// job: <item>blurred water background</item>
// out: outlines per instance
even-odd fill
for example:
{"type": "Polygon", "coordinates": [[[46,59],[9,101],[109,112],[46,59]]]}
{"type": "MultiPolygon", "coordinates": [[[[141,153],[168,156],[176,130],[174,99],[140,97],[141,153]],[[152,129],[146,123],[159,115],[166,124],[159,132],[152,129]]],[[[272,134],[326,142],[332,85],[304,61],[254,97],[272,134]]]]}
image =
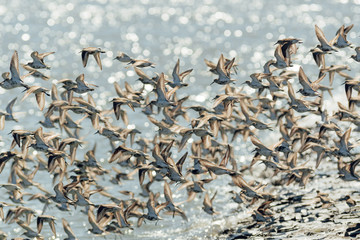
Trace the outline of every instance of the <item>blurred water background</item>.
{"type": "MultiPolygon", "coordinates": [[[[212,97],[221,92],[221,85],[210,85],[214,77],[203,62],[204,58],[216,62],[222,52],[228,58],[235,57],[239,67],[235,86],[240,86],[254,72],[261,72],[265,62],[273,58],[275,41],[287,37],[295,37],[303,40],[293,61],[294,65],[302,65],[309,78],[316,78],[318,69],[308,51],[318,43],[314,31],[315,24],[322,28],[327,38],[331,39],[342,24],[355,26],[348,36],[348,40],[357,46],[359,43],[360,1],[337,0],[321,1],[306,1],[226,0],[222,1],[208,0],[203,1],[187,0],[160,0],[156,1],[144,0],[98,0],[56,1],[38,0],[29,2],[20,0],[4,1],[0,2],[0,68],[2,72],[9,71],[9,63],[15,49],[19,52],[20,63],[26,63],[31,60],[30,53],[36,50],[40,52],[56,51],[48,57],[46,62],[53,68],[44,72],[52,77],[48,82],[29,77],[24,81],[31,85],[40,85],[50,89],[52,84],[63,78],[75,79],[79,74],[84,73],[86,81],[99,86],[92,95],[100,109],[111,109],[110,101],[116,94],[112,84],[117,81],[122,87],[127,80],[136,90],[141,87],[136,75],[131,69],[125,69],[123,64],[112,59],[121,51],[136,58],[147,58],[156,63],[156,69],[147,69],[145,72],[152,76],[154,72],[170,74],[178,58],[181,60],[181,69],[195,68],[186,81],[191,86],[178,91],[179,97],[191,95],[190,101],[212,107],[212,97]],[[101,48],[107,52],[102,55],[103,70],[101,72],[91,56],[86,69],[82,66],[80,50],[88,46],[101,48]]],[[[229,182],[230,178],[225,178],[209,185],[209,191],[213,193],[218,190],[215,207],[221,214],[211,217],[202,211],[202,198],[196,199],[192,202],[182,205],[189,218],[189,222],[184,222],[178,217],[169,217],[157,223],[149,222],[141,227],[126,231],[123,239],[145,239],[202,238],[219,229],[225,224],[232,225],[241,214],[247,214],[246,209],[233,213],[237,205],[231,202],[228,186],[219,187],[219,181],[229,182]]],[[[1,132],[1,147],[3,152],[9,148],[12,138],[8,133],[13,129],[24,129],[35,130],[40,126],[37,122],[43,119],[43,113],[38,110],[34,96],[29,97],[25,102],[19,102],[23,94],[21,89],[6,90],[0,89],[1,110],[5,109],[6,104],[17,95],[18,100],[14,107],[19,123],[6,122],[5,130],[1,132]]],[[[46,212],[58,218],[57,230],[60,240],[65,237],[61,224],[61,217],[67,218],[78,239],[87,239],[95,237],[87,232],[89,225],[86,216],[79,212],[81,208],[70,212],[61,212],[54,207],[46,212]]],[[[77,153],[77,158],[81,159],[84,153],[97,143],[96,157],[108,170],[112,167],[106,162],[110,156],[108,142],[101,136],[96,136],[89,122],[83,126],[89,126],[80,132],[87,142],[77,153]]],[[[142,132],[142,136],[150,137],[155,134],[155,128],[149,129],[148,119],[138,111],[132,114],[129,109],[130,128],[137,128],[142,132]]],[[[327,57],[327,64],[347,64],[356,70],[357,63],[348,57],[356,52],[351,49],[346,49],[327,57]]],[[[248,162],[251,158],[251,148],[239,138],[234,145],[239,154],[238,162],[248,162]]],[[[107,176],[101,181],[109,187],[108,191],[117,196],[124,198],[118,191],[136,187],[137,179],[129,183],[125,182],[121,186],[109,184],[107,176]]],[[[15,224],[5,224],[0,221],[0,229],[6,232],[12,237],[20,236],[23,230],[15,224]]],[[[37,174],[35,180],[52,190],[49,174],[45,171],[37,174]]],[[[185,189],[177,192],[173,189],[177,202],[187,198],[185,189]]],[[[9,171],[8,165],[0,176],[1,183],[7,182],[9,171]]],[[[342,90],[335,91],[335,100],[345,99],[342,90]]],[[[0,189],[0,201],[9,201],[4,189],[0,189]]],[[[26,205],[41,210],[42,206],[37,202],[30,202],[26,205]]],[[[52,235],[49,228],[45,225],[43,235],[48,237],[52,235]]],[[[99,203],[104,199],[91,198],[92,202],[99,203]]],[[[115,239],[116,235],[109,235],[105,239],[115,239]]],[[[25,74],[25,69],[20,69],[21,74],[25,74]]],[[[114,125],[123,126],[120,121],[114,125]]],[[[335,88],[342,83],[336,82],[335,88]]],[[[159,192],[163,188],[159,185],[159,192]]],[[[34,230],[36,225],[32,223],[34,230]]]]}

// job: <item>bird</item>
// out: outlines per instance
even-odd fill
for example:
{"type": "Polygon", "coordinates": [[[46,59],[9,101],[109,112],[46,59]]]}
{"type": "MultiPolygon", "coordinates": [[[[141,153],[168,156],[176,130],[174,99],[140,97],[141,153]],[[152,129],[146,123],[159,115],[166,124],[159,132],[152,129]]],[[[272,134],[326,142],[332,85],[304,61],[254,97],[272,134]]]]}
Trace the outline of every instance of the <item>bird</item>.
{"type": "Polygon", "coordinates": [[[350,67],[346,65],[331,65],[328,67],[324,67],[321,69],[319,74],[322,74],[326,72],[329,73],[329,80],[330,86],[332,86],[334,79],[335,73],[342,74],[342,71],[346,70],[350,71],[350,67]]]}
{"type": "Polygon", "coordinates": [[[206,159],[204,159],[198,158],[199,161],[201,165],[207,169],[207,170],[212,172],[217,175],[221,175],[226,174],[233,176],[231,175],[237,175],[236,171],[229,169],[222,165],[218,165],[206,159]]]}
{"type": "Polygon", "coordinates": [[[141,226],[143,220],[146,219],[151,221],[155,221],[162,220],[162,218],[158,215],[160,211],[166,207],[166,205],[164,204],[160,204],[156,206],[155,205],[155,198],[153,193],[151,191],[149,194],[149,198],[146,205],[148,212],[139,217],[138,222],[138,226],[141,226]]]}
{"type": "Polygon", "coordinates": [[[265,222],[270,220],[272,221],[274,220],[273,213],[270,209],[269,210],[270,204],[274,201],[271,199],[263,202],[257,209],[253,210],[253,212],[252,216],[255,221],[260,222],[265,222]]]}
{"type": "Polygon", "coordinates": [[[292,66],[291,64],[290,57],[290,50],[288,47],[285,52],[285,57],[282,51],[281,45],[278,45],[275,50],[274,55],[277,61],[270,64],[279,69],[281,69],[292,66]]]}
{"type": "Polygon", "coordinates": [[[50,91],[50,90],[40,86],[32,86],[25,90],[26,92],[21,100],[22,101],[23,101],[31,94],[35,94],[36,100],[38,104],[38,106],[41,111],[44,109],[45,105],[45,95],[49,96],[51,95],[47,93],[50,91]]]}
{"type": "Polygon", "coordinates": [[[343,161],[343,157],[339,156],[341,157],[338,157],[338,170],[340,177],[341,178],[345,181],[360,181],[360,177],[355,171],[356,166],[360,163],[360,158],[357,159],[353,161],[350,162],[352,163],[344,163],[343,161]]]}
{"type": "Polygon", "coordinates": [[[30,148],[31,147],[38,151],[48,152],[54,150],[48,143],[44,136],[42,127],[39,127],[33,134],[34,138],[33,143],[30,144],[30,148]]]}
{"type": "Polygon", "coordinates": [[[6,112],[0,111],[0,130],[3,130],[5,128],[5,124],[6,116],[7,116],[11,115],[6,112]]]}
{"type": "Polygon", "coordinates": [[[15,103],[17,99],[17,97],[14,98],[14,99],[10,101],[6,107],[7,116],[6,114],[5,116],[5,120],[8,121],[13,121],[17,122],[19,121],[15,118],[13,114],[13,110],[12,110],[15,103]]]}
{"type": "Polygon", "coordinates": [[[217,193],[216,191],[211,199],[210,198],[208,194],[209,193],[205,193],[205,196],[203,202],[203,210],[207,213],[211,215],[218,214],[220,213],[218,212],[216,212],[213,206],[213,201],[215,198],[217,194],[217,193]]]}
{"type": "Polygon", "coordinates": [[[356,62],[360,62],[360,47],[356,47],[355,50],[356,54],[355,55],[351,55],[351,58],[355,60],[356,62]]]}
{"type": "Polygon", "coordinates": [[[296,111],[301,113],[303,112],[307,112],[312,111],[310,107],[310,103],[302,99],[298,98],[296,98],[294,91],[291,84],[289,82],[288,85],[288,94],[290,98],[290,107],[294,109],[296,111]]]}
{"type": "Polygon", "coordinates": [[[122,52],[120,52],[114,59],[114,60],[118,60],[118,61],[127,63],[132,61],[133,59],[126,54],[122,52]]]}
{"type": "Polygon", "coordinates": [[[243,83],[245,83],[250,87],[254,89],[258,89],[258,94],[261,94],[264,89],[268,86],[262,82],[262,79],[269,77],[272,74],[268,73],[253,73],[250,75],[251,81],[247,80],[243,83]]]}
{"type": "Polygon", "coordinates": [[[0,202],[0,218],[3,222],[5,221],[4,212],[3,208],[6,207],[10,206],[12,205],[5,202],[0,202]]]}
{"type": "Polygon", "coordinates": [[[80,94],[96,90],[90,86],[97,87],[96,85],[90,84],[86,82],[85,83],[85,78],[84,74],[81,74],[76,78],[75,83],[76,81],[76,85],[75,85],[69,89],[77,93],[81,93],[80,94]]]}
{"type": "Polygon", "coordinates": [[[66,237],[65,240],[75,240],[77,239],[74,233],[66,219],[62,218],[62,222],[64,231],[67,235],[67,239],[66,237]]]}
{"type": "Polygon", "coordinates": [[[50,79],[50,77],[41,72],[34,68],[29,66],[30,65],[21,64],[24,69],[26,70],[30,73],[32,73],[32,76],[36,78],[40,78],[45,81],[51,80],[50,79]]]}
{"type": "Polygon", "coordinates": [[[8,236],[6,233],[0,230],[0,240],[6,240],[8,236]]]}
{"type": "Polygon", "coordinates": [[[264,64],[263,69],[264,69],[263,73],[266,74],[272,74],[272,72],[276,69],[270,69],[271,66],[276,63],[276,61],[272,59],[269,60],[264,64]]]}
{"type": "Polygon", "coordinates": [[[329,54],[330,52],[325,51],[320,48],[321,47],[316,46],[316,47],[310,50],[310,51],[312,54],[314,60],[318,67],[322,67],[320,68],[322,69],[326,67],[325,60],[325,54],[329,54]]]}
{"type": "MultiPolygon", "coordinates": [[[[240,102],[241,111],[245,117],[245,122],[246,124],[254,126],[257,129],[263,130],[267,129],[272,130],[270,126],[270,125],[265,123],[260,120],[256,119],[258,118],[256,117],[259,112],[253,116],[250,115],[249,110],[245,102],[241,101],[240,102]]],[[[262,109],[257,109],[260,110],[262,109]]]]}
{"type": "Polygon", "coordinates": [[[21,220],[17,220],[16,223],[25,230],[27,231],[22,234],[30,238],[37,238],[41,239],[42,237],[41,235],[30,227],[29,224],[26,223],[21,220]]]}
{"type": "Polygon", "coordinates": [[[164,194],[167,205],[165,206],[165,210],[167,210],[175,216],[175,214],[179,214],[185,221],[188,221],[188,219],[184,211],[178,207],[179,203],[174,203],[171,190],[169,183],[166,182],[168,181],[164,181],[164,194]]]}
{"type": "Polygon", "coordinates": [[[281,86],[281,82],[279,82],[283,79],[281,77],[271,76],[265,79],[269,82],[269,85],[265,87],[270,90],[271,93],[279,91],[283,91],[282,87],[281,86]]]}
{"type": "Polygon", "coordinates": [[[286,55],[286,52],[289,48],[289,55],[296,54],[297,50],[297,48],[296,44],[298,43],[302,43],[302,40],[295,38],[285,38],[277,41],[274,45],[278,44],[280,45],[284,56],[286,55]]]}
{"type": "Polygon", "coordinates": [[[349,142],[349,141],[352,128],[350,127],[342,134],[339,132],[337,132],[338,137],[340,137],[340,141],[339,142],[335,142],[336,144],[335,150],[333,150],[333,154],[340,156],[352,156],[352,152],[351,154],[350,150],[355,147],[349,142]]]}
{"type": "Polygon", "coordinates": [[[299,69],[299,81],[303,88],[299,90],[300,93],[305,96],[317,96],[320,94],[316,91],[318,90],[320,81],[322,81],[326,75],[325,73],[316,80],[312,82],[310,81],[304,72],[301,66],[299,69]]]}
{"type": "Polygon", "coordinates": [[[128,65],[132,65],[135,68],[143,68],[148,67],[155,68],[155,63],[152,62],[146,59],[132,59],[129,63],[128,61],[128,65]]]}
{"type": "Polygon", "coordinates": [[[140,69],[136,67],[134,67],[134,70],[135,72],[138,76],[139,77],[138,80],[144,84],[150,84],[154,86],[156,85],[156,78],[157,80],[158,76],[152,78],[147,75],[140,69]]]}
{"type": "Polygon", "coordinates": [[[328,196],[330,195],[326,193],[322,193],[318,190],[317,189],[317,194],[316,199],[317,197],[320,201],[322,205],[321,207],[324,208],[328,208],[334,204],[333,200],[328,196]]]}
{"type": "MultiPolygon", "coordinates": [[[[238,66],[235,62],[234,64],[234,59],[231,59],[225,58],[225,69],[231,70],[231,68],[233,69],[236,74],[237,72],[237,68],[238,66]]],[[[214,63],[206,59],[204,59],[205,64],[210,68],[209,71],[215,74],[217,74],[217,64],[214,63]]]]}
{"type": "Polygon", "coordinates": [[[16,153],[11,151],[6,151],[8,152],[4,152],[0,153],[0,173],[2,172],[5,166],[5,165],[8,161],[16,156],[16,153]]]}
{"type": "MultiPolygon", "coordinates": [[[[50,55],[56,53],[54,52],[48,52],[40,54],[36,51],[33,51],[31,54],[31,56],[33,60],[33,62],[30,62],[25,65],[31,68],[38,69],[47,68],[45,69],[50,69],[50,67],[44,63],[44,58],[50,55]]],[[[27,70],[29,70],[28,68],[27,70]]]]}
{"type": "Polygon", "coordinates": [[[333,47],[331,43],[329,43],[324,34],[322,30],[315,24],[315,30],[316,36],[317,38],[320,43],[321,44],[316,47],[319,47],[321,50],[326,51],[338,51],[337,49],[333,47]]]}
{"type": "MultiPolygon", "coordinates": [[[[270,147],[266,147],[257,137],[253,136],[250,137],[252,143],[257,147],[254,151],[256,152],[255,157],[254,155],[253,161],[257,159],[258,156],[273,157],[273,159],[276,161],[274,162],[278,162],[278,151],[276,151],[277,147],[281,145],[284,140],[281,140],[277,143],[270,147]]],[[[254,164],[254,162],[252,162],[250,166],[254,164]]]]}
{"type": "Polygon", "coordinates": [[[343,197],[343,200],[345,200],[347,205],[348,205],[350,209],[349,210],[351,213],[351,208],[355,206],[357,205],[355,204],[357,204],[355,200],[350,197],[350,195],[345,195],[347,196],[343,197]]]}
{"type": "Polygon", "coordinates": [[[258,186],[256,189],[249,185],[241,176],[242,175],[238,175],[236,176],[232,176],[233,183],[237,186],[241,188],[243,193],[245,194],[245,196],[252,198],[263,198],[263,193],[260,192],[261,189],[262,191],[263,186],[258,186]]]}
{"type": "Polygon", "coordinates": [[[34,73],[35,72],[31,72],[23,76],[20,76],[19,65],[18,52],[15,50],[13,55],[12,56],[10,64],[10,73],[8,72],[3,73],[2,76],[4,80],[0,82],[0,86],[5,89],[11,89],[19,87],[25,87],[27,90],[28,86],[23,82],[23,79],[30,75],[34,73]],[[10,76],[11,73],[11,78],[10,76]]]}
{"type": "Polygon", "coordinates": [[[55,222],[56,218],[52,216],[46,215],[39,215],[37,218],[37,227],[38,233],[42,233],[41,232],[43,225],[44,222],[48,222],[52,232],[53,232],[54,236],[56,236],[55,222]]]}
{"type": "Polygon", "coordinates": [[[322,159],[328,155],[330,155],[330,151],[331,152],[329,148],[321,144],[312,142],[308,142],[302,147],[301,152],[305,151],[310,148],[315,152],[317,153],[316,163],[315,168],[319,168],[318,167],[320,164],[322,159]]]}
{"type": "Polygon", "coordinates": [[[216,73],[218,76],[218,78],[213,80],[214,81],[210,84],[216,83],[222,85],[228,84],[234,82],[235,80],[231,78],[231,69],[234,63],[235,59],[235,58],[232,59],[230,63],[226,66],[225,65],[225,59],[222,53],[221,55],[216,66],[216,73]]]}
{"type": "Polygon", "coordinates": [[[63,187],[63,183],[61,182],[59,182],[59,183],[55,185],[54,190],[56,195],[51,197],[52,200],[58,203],[73,203],[73,201],[69,198],[67,197],[67,193],[64,189],[63,187]]]}
{"type": "Polygon", "coordinates": [[[341,131],[341,129],[335,122],[331,122],[330,120],[330,122],[322,124],[320,127],[318,137],[320,139],[322,138],[326,131],[341,131]]]}
{"type": "Polygon", "coordinates": [[[80,147],[84,142],[78,139],[69,137],[71,138],[67,138],[63,139],[62,140],[58,148],[58,150],[63,151],[65,150],[65,147],[69,145],[70,147],[70,159],[72,163],[75,160],[76,156],[76,151],[79,145],[80,147]]]}
{"type": "Polygon", "coordinates": [[[181,87],[185,87],[189,85],[185,83],[183,83],[183,79],[189,74],[191,73],[193,69],[190,69],[185,71],[181,73],[180,72],[180,60],[179,58],[173,70],[172,76],[173,78],[173,82],[169,82],[168,84],[173,88],[177,86],[181,87]]]}
{"type": "Polygon", "coordinates": [[[354,24],[352,24],[346,27],[343,25],[337,30],[336,35],[331,41],[332,45],[333,45],[339,48],[344,48],[352,45],[347,41],[347,35],[350,31],[353,28],[354,24]]]}
{"type": "Polygon", "coordinates": [[[156,105],[156,106],[161,108],[162,107],[175,106],[175,103],[171,101],[170,97],[175,93],[175,91],[179,89],[179,86],[175,86],[177,87],[170,89],[172,90],[167,90],[166,86],[165,85],[165,77],[164,73],[161,73],[159,78],[153,91],[155,91],[156,95],[157,95],[157,99],[150,102],[149,105],[156,105]]]}
{"type": "Polygon", "coordinates": [[[346,203],[350,208],[354,206],[356,206],[356,202],[349,194],[344,196],[338,199],[341,201],[346,201],[346,203]]]}
{"type": "Polygon", "coordinates": [[[126,54],[122,52],[121,52],[113,59],[121,62],[128,63],[128,65],[132,65],[134,68],[141,68],[150,67],[154,68],[156,64],[146,59],[135,59],[130,57],[126,54]]]}
{"type": "Polygon", "coordinates": [[[86,47],[88,48],[84,48],[80,51],[81,53],[82,61],[84,69],[85,68],[87,64],[89,55],[93,55],[97,63],[100,68],[100,70],[102,70],[102,66],[100,56],[101,53],[105,53],[106,52],[100,49],[102,48],[92,47],[86,47]]]}

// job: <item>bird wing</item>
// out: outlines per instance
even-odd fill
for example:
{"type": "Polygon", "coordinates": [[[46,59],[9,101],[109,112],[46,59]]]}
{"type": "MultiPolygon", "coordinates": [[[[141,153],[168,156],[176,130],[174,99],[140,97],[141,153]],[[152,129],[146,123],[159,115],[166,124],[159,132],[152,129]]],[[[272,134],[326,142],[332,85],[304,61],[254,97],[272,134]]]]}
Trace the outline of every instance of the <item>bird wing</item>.
{"type": "Polygon", "coordinates": [[[38,54],[38,58],[41,59],[42,59],[50,55],[56,53],[54,52],[45,52],[47,53],[38,54]]]}
{"type": "Polygon", "coordinates": [[[10,66],[10,70],[12,78],[15,78],[20,79],[19,65],[18,52],[16,51],[14,51],[14,53],[11,59],[10,66]]]}
{"type": "Polygon", "coordinates": [[[17,97],[16,97],[11,101],[9,102],[6,108],[6,112],[10,114],[12,114],[12,109],[17,99],[17,97]]]}
{"type": "Polygon", "coordinates": [[[45,103],[45,94],[44,92],[40,92],[35,94],[36,100],[40,110],[42,111],[44,109],[45,103]]]}
{"type": "Polygon", "coordinates": [[[304,72],[301,66],[299,69],[299,75],[298,73],[299,79],[299,81],[303,88],[306,89],[311,89],[311,84],[308,78],[304,72]]]}
{"type": "Polygon", "coordinates": [[[101,70],[102,70],[102,65],[100,57],[100,52],[96,52],[93,54],[96,61],[101,70]]]}
{"type": "Polygon", "coordinates": [[[329,42],[327,40],[322,30],[316,25],[315,26],[315,30],[316,36],[318,39],[321,45],[322,46],[327,45],[331,46],[329,42]]]}
{"type": "Polygon", "coordinates": [[[86,67],[89,55],[90,54],[86,51],[82,51],[82,58],[83,66],[86,67]]]}

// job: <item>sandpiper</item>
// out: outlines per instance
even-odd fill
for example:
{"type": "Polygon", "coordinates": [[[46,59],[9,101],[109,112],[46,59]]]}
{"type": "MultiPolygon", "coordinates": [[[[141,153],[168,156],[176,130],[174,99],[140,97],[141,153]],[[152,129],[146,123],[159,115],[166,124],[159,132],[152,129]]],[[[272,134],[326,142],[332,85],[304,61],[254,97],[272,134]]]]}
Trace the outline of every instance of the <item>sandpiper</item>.
{"type": "Polygon", "coordinates": [[[7,111],[8,115],[5,115],[5,120],[8,121],[13,121],[18,122],[18,120],[14,117],[13,112],[13,110],[12,110],[15,103],[17,99],[17,97],[14,98],[14,99],[9,102],[6,108],[6,113],[7,111]]]}
{"type": "Polygon", "coordinates": [[[226,66],[225,65],[225,59],[222,53],[221,55],[216,66],[216,73],[218,76],[218,78],[213,80],[214,81],[210,84],[216,83],[222,85],[228,84],[234,82],[235,80],[231,78],[231,69],[234,63],[235,59],[234,57],[230,64],[226,66]]]}
{"type": "Polygon", "coordinates": [[[50,77],[41,72],[34,68],[29,66],[30,65],[27,65],[21,64],[23,68],[29,72],[30,73],[32,73],[32,76],[36,78],[41,78],[43,80],[47,81],[51,78],[50,77]]]}
{"type": "Polygon", "coordinates": [[[35,94],[36,100],[38,104],[38,106],[41,111],[44,109],[45,103],[45,94],[49,96],[51,95],[47,93],[47,92],[51,91],[47,89],[40,86],[30,86],[26,91],[26,92],[21,100],[22,101],[24,101],[31,93],[35,94]]]}
{"type": "Polygon", "coordinates": [[[56,218],[52,216],[46,215],[41,215],[37,217],[37,229],[39,233],[41,232],[43,225],[44,222],[48,222],[48,223],[50,227],[52,232],[53,232],[54,236],[56,236],[55,222],[56,218]]]}
{"type": "Polygon", "coordinates": [[[277,68],[281,69],[292,66],[291,63],[290,58],[290,54],[289,49],[286,49],[285,53],[285,57],[284,55],[281,48],[281,45],[278,45],[275,50],[274,55],[277,61],[271,64],[272,65],[277,68]]]}
{"type": "Polygon", "coordinates": [[[356,55],[352,55],[351,58],[353,58],[355,61],[360,62],[360,47],[356,47],[355,49],[356,53],[356,55]]]}
{"type": "Polygon", "coordinates": [[[316,36],[320,43],[320,45],[318,45],[319,48],[324,51],[338,51],[337,49],[333,47],[331,43],[329,43],[324,34],[322,30],[316,25],[315,26],[315,30],[316,36]]]}
{"type": "Polygon", "coordinates": [[[86,47],[88,48],[83,48],[81,51],[83,66],[86,67],[89,55],[93,55],[97,63],[100,68],[100,70],[102,70],[102,66],[100,57],[100,53],[104,53],[106,52],[100,49],[101,48],[93,47],[86,47]]]}
{"type": "Polygon", "coordinates": [[[68,240],[75,240],[77,239],[74,233],[66,219],[62,218],[62,222],[64,231],[67,235],[67,238],[64,239],[68,240]]]}
{"type": "Polygon", "coordinates": [[[124,53],[120,53],[113,59],[116,60],[117,60],[121,62],[128,63],[128,65],[132,65],[135,68],[141,68],[150,67],[154,68],[155,65],[156,64],[146,59],[135,59],[128,56],[128,55],[124,53]]]}
{"type": "Polygon", "coordinates": [[[90,84],[86,82],[85,83],[85,79],[84,74],[80,74],[76,79],[76,86],[72,87],[70,90],[74,91],[74,92],[82,94],[90,91],[94,91],[94,88],[90,87],[91,86],[97,87],[96,85],[90,84]]]}
{"type": "Polygon", "coordinates": [[[188,86],[188,84],[184,83],[183,84],[183,79],[189,74],[191,73],[193,69],[190,69],[185,71],[181,73],[180,72],[180,60],[179,58],[173,70],[172,76],[173,78],[173,82],[169,82],[168,84],[173,88],[177,86],[182,87],[188,86]]]}
{"type": "Polygon", "coordinates": [[[114,59],[114,60],[118,60],[118,61],[127,63],[132,61],[133,59],[126,54],[122,52],[120,52],[114,59]]]}
{"type": "Polygon", "coordinates": [[[299,81],[303,88],[299,90],[300,93],[305,96],[318,96],[319,94],[317,91],[319,87],[319,82],[322,81],[326,74],[324,74],[321,76],[316,80],[312,82],[310,81],[304,72],[301,66],[299,69],[299,81]]]}
{"type": "Polygon", "coordinates": [[[33,62],[30,62],[25,65],[35,69],[41,69],[43,68],[50,69],[50,67],[44,63],[44,58],[50,55],[56,53],[54,52],[48,52],[40,54],[36,51],[33,51],[31,54],[31,56],[33,60],[33,62]]]}
{"type": "Polygon", "coordinates": [[[207,213],[211,215],[218,214],[219,214],[219,213],[215,211],[213,205],[213,201],[215,198],[217,194],[217,193],[216,191],[211,199],[210,198],[208,194],[209,193],[205,193],[205,196],[203,202],[203,210],[207,213]]]}
{"type": "Polygon", "coordinates": [[[347,35],[353,27],[355,25],[353,24],[351,25],[350,25],[345,28],[345,26],[343,25],[340,27],[336,33],[336,35],[332,41],[331,42],[333,45],[339,48],[343,48],[346,47],[351,46],[347,39],[347,35]]]}
{"type": "Polygon", "coordinates": [[[157,99],[152,101],[148,104],[153,104],[159,107],[163,107],[174,106],[175,104],[170,99],[170,98],[175,92],[179,87],[180,86],[175,86],[177,87],[170,89],[172,90],[167,90],[166,86],[165,85],[165,77],[164,73],[161,73],[159,78],[156,84],[156,88],[152,91],[155,91],[157,96],[157,99]]]}
{"type": "Polygon", "coordinates": [[[10,66],[10,73],[8,72],[3,73],[2,76],[4,80],[5,81],[0,82],[0,86],[4,88],[5,89],[10,89],[18,87],[23,87],[27,88],[29,87],[25,84],[24,83],[22,79],[34,73],[35,72],[31,72],[25,75],[20,77],[19,64],[18,54],[17,51],[14,51],[14,53],[11,59],[10,66]],[[9,77],[10,75],[11,72],[11,78],[9,77]]]}

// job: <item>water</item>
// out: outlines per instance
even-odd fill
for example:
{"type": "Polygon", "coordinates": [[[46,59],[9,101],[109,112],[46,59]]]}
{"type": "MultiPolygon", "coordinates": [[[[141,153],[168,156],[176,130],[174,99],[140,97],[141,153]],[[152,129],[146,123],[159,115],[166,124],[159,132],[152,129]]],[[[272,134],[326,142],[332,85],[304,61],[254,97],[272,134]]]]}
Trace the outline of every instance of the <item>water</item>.
{"type": "MultiPolygon", "coordinates": [[[[306,74],[311,78],[316,78],[317,69],[308,50],[318,44],[314,30],[315,23],[322,28],[327,38],[331,39],[342,24],[349,25],[360,21],[360,1],[251,1],[237,1],[231,0],[218,2],[213,0],[199,1],[121,1],[115,0],[83,1],[33,1],[29,4],[19,0],[0,1],[0,35],[2,43],[0,47],[0,68],[2,72],[9,71],[9,63],[14,50],[19,52],[20,63],[26,63],[31,60],[30,53],[35,50],[41,52],[56,51],[45,61],[53,68],[44,72],[51,76],[51,80],[47,82],[29,77],[24,81],[31,85],[40,85],[50,89],[52,84],[63,78],[75,79],[81,73],[85,73],[85,80],[99,86],[93,95],[100,109],[111,109],[110,101],[116,94],[111,84],[118,82],[123,88],[125,80],[137,89],[141,87],[134,72],[130,69],[125,69],[124,64],[112,60],[120,51],[137,58],[148,58],[157,64],[156,68],[144,71],[151,76],[154,72],[170,74],[178,58],[181,58],[181,70],[195,68],[186,81],[192,86],[178,91],[179,97],[190,95],[191,102],[212,107],[212,97],[221,92],[221,85],[209,85],[215,77],[209,73],[203,60],[205,58],[216,62],[222,52],[228,58],[236,57],[239,67],[236,86],[245,81],[251,73],[262,71],[263,64],[273,57],[274,48],[273,44],[279,39],[286,37],[295,37],[303,40],[293,62],[303,66],[306,74]],[[79,50],[90,46],[100,47],[107,52],[102,55],[103,71],[100,71],[93,58],[89,58],[88,66],[83,69],[79,50]]],[[[221,177],[206,187],[212,195],[217,189],[218,195],[215,201],[215,208],[222,213],[212,218],[201,210],[203,195],[190,203],[182,205],[189,218],[189,223],[184,222],[178,217],[172,218],[167,216],[156,224],[149,222],[141,227],[125,233],[124,238],[172,238],[176,237],[180,239],[201,238],[235,222],[233,218],[247,214],[246,209],[236,214],[232,213],[237,206],[231,202],[228,192],[232,188],[226,184],[231,181],[229,177],[221,177]],[[219,189],[219,182],[224,185],[219,189]]],[[[6,104],[17,95],[18,99],[13,110],[20,123],[6,122],[6,126],[1,135],[3,151],[7,150],[12,140],[8,132],[13,129],[24,129],[35,130],[40,126],[37,122],[43,119],[43,114],[38,109],[33,95],[24,102],[19,102],[23,95],[20,89],[8,90],[0,89],[1,110],[5,110],[6,104]]],[[[54,207],[46,213],[52,214],[58,218],[57,230],[59,239],[64,237],[60,218],[66,218],[79,239],[94,237],[87,232],[89,225],[86,216],[81,214],[79,209],[70,213],[62,213],[54,207]]],[[[108,170],[113,166],[106,163],[110,155],[108,144],[103,137],[95,135],[87,119],[83,126],[89,126],[80,132],[87,143],[77,152],[77,158],[81,159],[85,152],[97,143],[97,158],[108,170]]],[[[130,127],[135,127],[141,131],[143,136],[149,137],[153,136],[155,129],[149,130],[148,119],[137,111],[133,114],[129,108],[123,107],[129,111],[130,127]]],[[[341,62],[356,70],[357,63],[347,57],[355,52],[351,49],[347,49],[327,57],[327,65],[341,62]]],[[[0,223],[0,228],[12,237],[18,237],[23,231],[17,225],[0,223]]],[[[39,172],[34,180],[52,191],[48,172],[39,172]]],[[[242,156],[237,159],[240,164],[248,161],[251,157],[252,144],[246,144],[246,148],[241,151],[242,156]]],[[[127,189],[130,183],[124,182],[123,186],[109,185],[107,190],[124,199],[117,191],[127,189]]],[[[357,45],[359,42],[359,29],[356,24],[347,39],[357,45]]],[[[177,202],[186,199],[186,190],[175,192],[176,186],[171,186],[177,202]]],[[[6,182],[9,174],[9,165],[1,174],[1,182],[6,182]]],[[[27,202],[26,205],[40,210],[43,207],[36,202],[27,202]]],[[[244,146],[239,138],[234,148],[239,152],[244,146]]],[[[44,237],[51,237],[50,229],[46,225],[43,230],[44,237]]],[[[163,184],[157,183],[153,190],[162,192],[163,184]]],[[[104,199],[96,196],[90,200],[100,204],[104,199]]],[[[108,184],[108,176],[98,182],[108,184]]],[[[344,96],[338,95],[334,100],[344,100],[344,96]]],[[[132,184],[138,188],[136,177],[132,184]]],[[[8,201],[6,194],[0,201],[8,201]]],[[[126,127],[119,121],[115,125],[126,127]]],[[[111,235],[106,237],[112,239],[116,237],[111,235]]],[[[0,188],[1,194],[6,192],[0,188]]],[[[21,75],[26,73],[21,69],[21,75]]],[[[36,227],[34,221],[31,226],[36,227]]]]}

